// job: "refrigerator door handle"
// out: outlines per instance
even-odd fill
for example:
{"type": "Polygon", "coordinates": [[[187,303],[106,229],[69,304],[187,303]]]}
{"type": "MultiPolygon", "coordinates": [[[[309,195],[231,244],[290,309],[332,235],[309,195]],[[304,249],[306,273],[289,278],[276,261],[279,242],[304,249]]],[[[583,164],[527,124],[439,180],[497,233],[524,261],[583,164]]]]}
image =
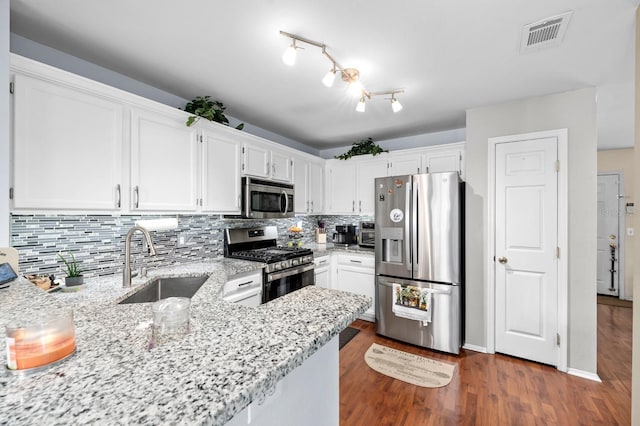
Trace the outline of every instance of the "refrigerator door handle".
{"type": "Polygon", "coordinates": [[[414,278],[418,270],[419,256],[418,249],[420,237],[418,233],[418,224],[419,220],[418,211],[419,208],[418,203],[419,200],[418,195],[420,188],[419,180],[412,178],[412,198],[411,202],[412,206],[411,217],[411,238],[412,244],[411,248],[412,258],[412,269],[414,278]]]}
{"type": "Polygon", "coordinates": [[[411,247],[413,236],[411,235],[411,231],[410,226],[412,218],[411,209],[412,208],[411,203],[412,186],[413,184],[411,175],[409,181],[406,186],[405,203],[405,212],[406,212],[404,220],[405,226],[404,234],[405,250],[405,263],[407,271],[413,271],[413,260],[412,256],[411,247]]]}

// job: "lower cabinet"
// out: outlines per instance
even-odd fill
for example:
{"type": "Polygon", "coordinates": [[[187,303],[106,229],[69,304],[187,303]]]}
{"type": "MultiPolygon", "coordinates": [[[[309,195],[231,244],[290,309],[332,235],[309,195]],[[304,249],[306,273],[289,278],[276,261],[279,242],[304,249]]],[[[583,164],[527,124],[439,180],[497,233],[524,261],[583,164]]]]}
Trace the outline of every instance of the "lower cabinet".
{"type": "Polygon", "coordinates": [[[373,255],[363,254],[347,254],[339,253],[337,256],[337,263],[335,288],[339,290],[346,291],[367,296],[372,299],[372,305],[360,318],[371,322],[375,322],[375,260],[373,255]]]}
{"type": "Polygon", "coordinates": [[[332,288],[331,283],[331,255],[326,255],[314,259],[315,267],[315,285],[319,287],[326,288],[332,288]]]}
{"type": "Polygon", "coordinates": [[[226,426],[251,425],[269,426],[292,425],[339,425],[339,367],[338,336],[335,337],[271,388],[267,396],[259,400],[252,401],[249,406],[237,414],[228,422],[226,426]]]}

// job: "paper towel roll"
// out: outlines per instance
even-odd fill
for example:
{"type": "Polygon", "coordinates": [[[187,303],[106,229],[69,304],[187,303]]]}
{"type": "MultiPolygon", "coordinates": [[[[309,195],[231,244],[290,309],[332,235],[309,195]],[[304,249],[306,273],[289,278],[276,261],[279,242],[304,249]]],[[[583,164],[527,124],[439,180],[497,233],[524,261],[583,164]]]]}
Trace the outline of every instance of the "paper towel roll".
{"type": "Polygon", "coordinates": [[[140,220],[136,221],[136,225],[144,228],[148,231],[163,231],[175,229],[178,227],[178,222],[177,218],[162,218],[158,219],[154,219],[140,220]]]}

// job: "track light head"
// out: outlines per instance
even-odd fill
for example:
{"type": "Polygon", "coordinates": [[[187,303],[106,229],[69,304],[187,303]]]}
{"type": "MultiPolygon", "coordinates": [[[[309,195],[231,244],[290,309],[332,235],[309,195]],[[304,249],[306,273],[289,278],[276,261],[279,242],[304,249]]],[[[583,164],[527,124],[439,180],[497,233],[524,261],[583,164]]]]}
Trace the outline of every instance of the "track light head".
{"type": "Polygon", "coordinates": [[[285,51],[282,56],[282,60],[286,65],[291,66],[295,65],[296,58],[297,54],[296,49],[297,51],[296,40],[292,38],[292,43],[285,51]]]}
{"type": "Polygon", "coordinates": [[[396,113],[402,110],[403,108],[403,107],[399,101],[395,98],[395,94],[392,94],[391,102],[391,106],[394,113],[396,113]]]}
{"type": "Polygon", "coordinates": [[[334,65],[334,68],[333,68],[326,73],[322,80],[322,83],[327,87],[332,87],[335,80],[336,74],[336,70],[334,65]]]}

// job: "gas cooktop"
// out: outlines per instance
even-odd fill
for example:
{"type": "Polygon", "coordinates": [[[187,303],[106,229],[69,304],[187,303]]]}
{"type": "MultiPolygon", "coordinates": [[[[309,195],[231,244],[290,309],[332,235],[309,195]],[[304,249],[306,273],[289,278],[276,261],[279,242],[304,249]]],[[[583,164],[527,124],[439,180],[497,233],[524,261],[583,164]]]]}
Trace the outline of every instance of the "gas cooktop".
{"type": "Polygon", "coordinates": [[[247,260],[260,261],[268,264],[284,260],[292,259],[310,255],[312,254],[312,250],[305,248],[275,247],[273,248],[264,248],[249,250],[231,251],[228,256],[229,257],[247,260]]]}

